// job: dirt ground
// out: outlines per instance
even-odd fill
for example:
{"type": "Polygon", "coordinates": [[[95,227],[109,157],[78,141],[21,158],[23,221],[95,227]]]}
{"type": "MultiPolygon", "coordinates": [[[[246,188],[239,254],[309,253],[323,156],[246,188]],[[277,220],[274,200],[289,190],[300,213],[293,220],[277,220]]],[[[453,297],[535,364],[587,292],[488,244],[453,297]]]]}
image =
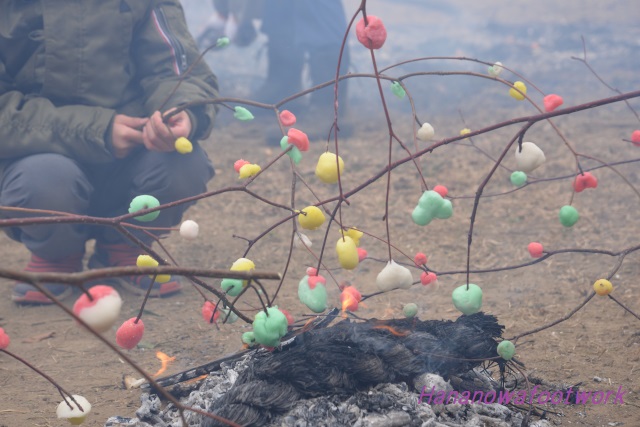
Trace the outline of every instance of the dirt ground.
{"type": "MultiPolygon", "coordinates": [[[[558,209],[571,195],[570,180],[533,185],[507,196],[483,199],[480,206],[472,254],[472,268],[492,268],[518,264],[530,260],[526,247],[530,241],[538,240],[548,249],[595,248],[617,251],[637,244],[637,196],[611,171],[599,170],[599,188],[578,194],[574,203],[583,216],[573,229],[563,229],[556,219],[558,209]]],[[[568,321],[518,342],[518,356],[530,372],[547,380],[581,385],[585,389],[629,389],[624,405],[549,407],[563,416],[552,418],[556,423],[601,426],[611,422],[637,426],[640,419],[640,323],[611,301],[597,297],[568,321]]],[[[55,307],[21,308],[4,299],[0,300],[0,325],[12,335],[11,350],[46,372],[67,389],[87,397],[94,406],[88,425],[101,426],[110,415],[134,416],[140,392],[122,389],[122,375],[135,372],[55,307]],[[47,334],[50,338],[32,341],[47,334]]],[[[557,256],[527,269],[472,275],[471,280],[484,288],[484,310],[497,316],[506,327],[505,338],[563,317],[586,297],[594,280],[607,274],[617,261],[609,256],[569,254],[557,256]]],[[[241,333],[249,327],[240,323],[211,328],[200,319],[201,297],[190,287],[178,296],[150,302],[144,319],[147,328],[142,347],[127,352],[142,367],[152,374],[161,366],[154,353],[159,350],[177,358],[167,373],[174,373],[239,350],[241,333]]],[[[201,201],[185,216],[200,223],[201,237],[189,245],[174,235],[165,242],[182,265],[225,268],[242,255],[247,243],[233,234],[252,239],[286,213],[240,194],[230,194],[201,201]]],[[[429,267],[441,272],[464,269],[467,230],[472,203],[467,199],[454,199],[454,217],[419,228],[408,219],[421,190],[414,168],[406,165],[393,174],[389,216],[392,243],[409,256],[420,250],[429,255],[429,267]]],[[[61,425],[55,418],[55,407],[60,399],[51,385],[17,362],[0,357],[0,426],[61,425]]],[[[420,285],[371,299],[358,311],[359,316],[385,318],[402,316],[402,306],[410,301],[419,304],[421,318],[452,319],[458,316],[449,299],[452,288],[464,283],[464,274],[440,275],[438,291],[429,293],[420,285]]],[[[452,196],[473,195],[476,184],[492,165],[473,149],[459,146],[446,148],[421,161],[428,184],[447,184],[452,196]]],[[[633,158],[633,147],[613,149],[630,120],[615,122],[625,111],[615,109],[557,121],[581,151],[607,158],[633,158]],[[604,124],[601,135],[587,130],[597,121],[604,124]]],[[[233,123],[216,142],[230,149],[219,151],[206,144],[219,169],[210,189],[222,188],[238,183],[232,165],[235,158],[268,159],[276,152],[254,135],[257,129],[233,123]]],[[[345,182],[349,189],[382,167],[386,153],[384,130],[360,130],[356,137],[344,140],[345,182]]],[[[343,210],[343,222],[384,239],[384,179],[351,198],[351,206],[343,210]]],[[[261,270],[283,271],[291,229],[288,225],[274,230],[248,254],[261,270]]],[[[638,283],[640,254],[636,252],[626,258],[614,279],[616,297],[637,312],[640,289],[638,283]]],[[[310,255],[296,249],[286,282],[277,302],[298,317],[308,312],[296,298],[297,281],[314,261],[310,255]]],[[[540,172],[541,176],[553,176],[572,171],[572,164],[563,147],[544,124],[532,130],[531,139],[541,140],[550,161],[540,172]]],[[[261,195],[286,204],[289,198],[290,176],[288,161],[281,161],[250,187],[261,195]]],[[[349,280],[366,294],[375,291],[375,276],[384,264],[368,259],[354,272],[332,271],[336,281],[349,280]]],[[[302,175],[322,199],[335,193],[335,186],[319,185],[313,175],[314,160],[324,149],[324,143],[316,142],[299,167],[302,175]]],[[[26,262],[27,252],[3,237],[3,265],[19,267],[26,262]]],[[[386,259],[387,246],[371,237],[364,237],[362,244],[373,259],[386,259]]],[[[477,138],[477,144],[495,155],[504,140],[497,131],[492,137],[477,138]]],[[[499,172],[485,194],[509,190],[508,172],[499,172]]],[[[123,320],[134,315],[142,299],[124,293],[123,320]]],[[[617,168],[637,187],[640,182],[638,166],[617,168]]],[[[323,230],[308,232],[316,254],[321,244],[323,230]]],[[[301,186],[295,204],[300,207],[314,200],[301,186]]],[[[438,128],[446,135],[456,134],[456,124],[443,120],[438,128]]],[[[329,276],[330,303],[339,305],[339,292],[329,276]]],[[[326,265],[336,267],[332,248],[326,252],[326,265]]],[[[336,238],[335,229],[330,232],[329,246],[336,238]]],[[[394,251],[397,261],[410,261],[394,251]]],[[[254,307],[258,304],[252,297],[246,301],[254,307]]],[[[4,280],[3,286],[8,293],[11,284],[4,280]]],[[[114,330],[105,334],[113,340],[114,330]]]]}
{"type": "MultiPolygon", "coordinates": [[[[471,269],[481,270],[511,266],[531,261],[526,247],[531,240],[541,242],[546,250],[591,249],[618,251],[638,245],[640,198],[628,184],[640,189],[640,167],[635,163],[594,171],[599,180],[598,187],[575,195],[572,202],[582,217],[572,229],[560,226],[556,212],[572,198],[571,179],[541,182],[495,198],[490,195],[511,190],[510,171],[500,168],[485,190],[479,207],[472,248],[471,269]]],[[[454,273],[465,269],[468,231],[474,193],[494,164],[482,151],[495,158],[518,129],[512,126],[473,139],[474,149],[468,141],[444,147],[418,160],[428,186],[447,185],[454,208],[454,216],[419,228],[409,217],[423,189],[414,164],[410,162],[392,171],[388,213],[393,259],[407,264],[418,250],[429,256],[428,266],[439,273],[439,289],[430,292],[420,285],[371,298],[357,310],[360,317],[400,318],[404,304],[415,301],[422,319],[454,319],[459,315],[451,303],[451,290],[465,283],[465,275],[454,273]]],[[[550,419],[557,425],[640,426],[640,322],[608,298],[596,297],[567,321],[517,342],[517,356],[529,373],[554,383],[579,384],[583,390],[625,390],[624,405],[547,406],[550,419]]],[[[85,425],[101,427],[110,415],[135,416],[141,391],[123,389],[122,375],[139,374],[55,307],[18,307],[4,297],[0,301],[0,325],[13,339],[9,349],[44,371],[71,392],[87,397],[94,407],[85,425]]],[[[619,258],[604,255],[565,253],[526,268],[471,274],[471,281],[484,288],[483,311],[498,316],[508,338],[561,318],[580,304],[591,291],[593,282],[613,271],[619,258]]],[[[177,357],[165,374],[172,374],[240,350],[240,335],[251,327],[240,322],[215,328],[202,322],[200,294],[188,286],[178,296],[149,302],[144,317],[146,331],[141,346],[126,353],[152,375],[160,366],[156,350],[177,357]]],[[[199,222],[201,234],[195,242],[184,241],[176,234],[163,241],[182,266],[228,268],[246,250],[247,242],[289,214],[242,193],[227,193],[201,201],[184,216],[199,222]]],[[[338,235],[335,224],[330,230],[324,261],[332,273],[325,273],[331,306],[339,306],[337,283],[348,280],[365,294],[375,292],[375,279],[388,257],[385,217],[386,176],[351,197],[342,210],[342,224],[367,231],[361,242],[370,257],[351,273],[338,269],[333,247],[338,235]]],[[[639,125],[633,114],[621,104],[557,118],[555,122],[578,152],[610,162],[640,158],[640,149],[622,141],[639,125]]],[[[61,398],[52,385],[14,360],[0,354],[0,426],[59,426],[54,410],[61,398]]],[[[204,144],[218,171],[208,189],[222,189],[239,183],[232,163],[241,157],[264,166],[280,152],[263,121],[240,123],[224,112],[211,140],[204,144]]],[[[344,191],[357,187],[383,168],[388,162],[388,135],[379,108],[351,110],[354,135],[341,140],[340,153],[345,161],[344,191]]],[[[464,108],[466,124],[474,130],[506,119],[536,113],[532,107],[509,99],[504,88],[488,85],[479,91],[486,101],[484,108],[464,108]]],[[[526,139],[537,143],[545,152],[548,162],[533,174],[531,180],[575,174],[575,159],[548,123],[533,125],[526,139]]],[[[323,184],[313,175],[317,159],[327,145],[316,138],[297,169],[313,193],[299,179],[296,184],[295,208],[300,208],[337,195],[337,186],[323,184]]],[[[266,234],[248,254],[259,270],[283,272],[293,227],[288,223],[266,234]]],[[[264,198],[286,205],[291,203],[292,169],[286,156],[277,162],[249,187],[264,198]]],[[[627,255],[612,279],[616,299],[640,314],[640,250],[627,255]]],[[[298,318],[310,312],[297,299],[297,285],[307,266],[317,263],[313,255],[296,248],[277,304],[298,318]]],[[[464,126],[456,113],[439,114],[430,108],[428,120],[435,126],[437,139],[457,135],[464,126]]],[[[2,235],[0,242],[1,266],[20,269],[29,258],[26,250],[2,235]]],[[[411,118],[389,91],[387,100],[393,108],[394,129],[412,147],[411,118]]],[[[122,320],[134,316],[143,298],[123,292],[122,320]]],[[[312,252],[319,255],[326,226],[306,233],[313,242],[312,252]]],[[[250,315],[259,302],[250,296],[239,306],[250,315]]],[[[312,127],[316,118],[300,115],[300,128],[312,127]]],[[[395,144],[392,157],[399,160],[407,154],[395,144]]],[[[516,164],[510,152],[503,165],[512,170],[516,164]]],[[[0,286],[8,297],[12,284],[3,279],[0,286]]],[[[597,161],[582,159],[585,168],[598,165],[597,161]]],[[[273,292],[278,283],[267,283],[268,292],[273,292]]],[[[115,329],[104,334],[115,341],[115,329]]],[[[631,82],[623,90],[638,89],[631,82]]],[[[458,93],[461,100],[475,97],[458,93]]],[[[220,280],[208,280],[215,287],[220,280]]]]}

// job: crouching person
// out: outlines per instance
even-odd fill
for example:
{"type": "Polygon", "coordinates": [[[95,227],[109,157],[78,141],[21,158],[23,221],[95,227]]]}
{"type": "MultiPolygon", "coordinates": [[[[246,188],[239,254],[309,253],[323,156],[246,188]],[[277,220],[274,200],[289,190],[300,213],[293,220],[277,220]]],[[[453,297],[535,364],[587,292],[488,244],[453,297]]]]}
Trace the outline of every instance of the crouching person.
{"type": "MultiPolygon", "coordinates": [[[[215,114],[214,106],[208,105],[185,109],[164,123],[162,115],[187,103],[217,97],[216,77],[202,61],[193,66],[199,55],[196,45],[188,31],[179,0],[91,0],[71,2],[0,0],[2,15],[0,22],[0,205],[105,217],[127,214],[130,201],[137,195],[148,194],[165,203],[202,193],[214,173],[213,166],[198,142],[210,134],[215,114]],[[193,140],[193,152],[186,154],[175,152],[175,139],[182,136],[193,140]]],[[[4,229],[11,238],[25,245],[32,256],[25,270],[33,272],[81,272],[86,242],[95,238],[95,250],[88,263],[89,268],[134,265],[141,250],[113,229],[82,224],[44,224],[4,229]]],[[[166,296],[179,291],[182,285],[175,278],[163,284],[153,283],[147,275],[119,279],[120,285],[140,295],[152,286],[152,296],[166,296]]],[[[11,295],[14,302],[22,304],[44,304],[52,302],[33,286],[17,282],[11,295]]],[[[178,224],[189,204],[182,204],[162,212],[149,226],[168,227],[178,224]]],[[[65,298],[71,291],[70,287],[52,283],[45,288],[58,298],[65,298]]],[[[3,218],[43,216],[0,209],[3,218]]],[[[148,244],[153,240],[143,233],[135,234],[148,244]]]]}

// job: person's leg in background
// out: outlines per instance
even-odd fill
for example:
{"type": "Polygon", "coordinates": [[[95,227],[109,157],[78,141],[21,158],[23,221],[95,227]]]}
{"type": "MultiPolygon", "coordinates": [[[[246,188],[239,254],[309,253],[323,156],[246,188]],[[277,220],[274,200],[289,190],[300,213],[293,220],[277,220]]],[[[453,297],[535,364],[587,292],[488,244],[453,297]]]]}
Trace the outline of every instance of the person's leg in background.
{"type": "MultiPolygon", "coordinates": [[[[185,155],[174,152],[168,153],[140,151],[116,163],[114,167],[98,169],[92,177],[96,190],[90,208],[91,215],[112,217],[127,213],[131,200],[136,196],[145,194],[155,197],[162,204],[193,196],[205,192],[207,183],[214,175],[214,169],[206,154],[199,144],[194,144],[193,152],[185,155]]],[[[89,268],[134,265],[142,250],[114,228],[94,228],[96,240],[96,250],[89,262],[89,268]]],[[[131,223],[153,227],[172,227],[180,223],[183,214],[193,202],[162,210],[154,221],[141,223],[132,218],[131,223]]],[[[151,283],[149,276],[133,276],[119,279],[116,283],[135,293],[144,294],[151,283]]],[[[167,296],[180,290],[181,284],[173,279],[165,283],[153,283],[152,296],[167,296]]],[[[139,230],[129,230],[144,242],[150,245],[153,239],[139,230]]]]}
{"type": "Polygon", "coordinates": [[[305,61],[304,52],[296,37],[294,19],[296,18],[297,0],[270,0],[264,3],[261,31],[268,37],[267,48],[267,58],[268,64],[267,75],[261,88],[251,98],[260,102],[273,103],[302,90],[302,73],[305,61]]]}
{"type": "MultiPolygon", "coordinates": [[[[312,0],[295,0],[295,6],[292,10],[294,15],[290,24],[293,33],[292,38],[302,51],[306,53],[311,85],[315,86],[331,81],[335,79],[341,47],[347,26],[344,10],[340,0],[327,0],[320,2],[312,0]]],[[[312,92],[310,96],[309,103],[300,114],[300,124],[311,138],[326,139],[334,119],[334,84],[312,92]]],[[[339,83],[338,99],[339,116],[343,118],[348,108],[347,103],[347,93],[348,83],[345,79],[339,83]]],[[[350,62],[349,48],[347,39],[340,64],[339,75],[348,73],[350,62]]],[[[347,136],[348,123],[338,120],[342,136],[347,136]]]]}
{"type": "MultiPolygon", "coordinates": [[[[327,0],[320,2],[309,0],[300,0],[297,8],[296,27],[297,38],[309,55],[309,66],[311,79],[314,86],[335,79],[341,47],[347,26],[346,18],[341,0],[327,0]]],[[[311,108],[324,109],[328,106],[333,110],[334,98],[334,87],[330,86],[314,92],[311,97],[311,108]]],[[[350,56],[347,36],[338,74],[342,75],[347,73],[350,65],[350,56]]],[[[338,100],[340,108],[347,109],[346,103],[348,80],[343,80],[339,85],[339,91],[338,100]]]]}
{"type": "MultiPolygon", "coordinates": [[[[78,214],[87,214],[93,189],[86,175],[77,163],[66,157],[56,154],[36,154],[16,160],[8,165],[3,173],[0,189],[0,205],[13,207],[50,210],[78,214]]],[[[82,270],[82,260],[88,235],[87,225],[77,224],[59,224],[57,225],[36,225],[10,228],[5,231],[13,239],[24,244],[31,253],[31,258],[25,270],[32,272],[76,272],[82,270]]],[[[23,304],[46,304],[52,302],[34,287],[25,283],[16,283],[11,297],[15,302],[23,304]]],[[[46,289],[58,298],[64,298],[71,294],[72,288],[61,284],[46,284],[46,289]]],[[[4,218],[12,217],[47,216],[42,214],[30,214],[1,211],[4,218]]]]}

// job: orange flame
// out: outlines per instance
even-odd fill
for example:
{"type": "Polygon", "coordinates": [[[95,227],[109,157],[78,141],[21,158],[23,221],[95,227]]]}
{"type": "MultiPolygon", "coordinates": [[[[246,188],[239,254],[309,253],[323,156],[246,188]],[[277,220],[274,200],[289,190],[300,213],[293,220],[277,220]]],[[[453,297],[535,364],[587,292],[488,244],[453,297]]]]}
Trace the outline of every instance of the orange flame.
{"type": "Polygon", "coordinates": [[[359,302],[361,301],[362,297],[359,291],[355,287],[351,286],[345,286],[342,290],[340,298],[342,303],[342,310],[344,315],[346,310],[353,311],[351,312],[357,311],[359,302]]]}
{"type": "Polygon", "coordinates": [[[156,356],[161,362],[161,367],[153,376],[153,377],[157,377],[164,373],[167,369],[170,363],[176,360],[175,356],[171,357],[160,351],[156,351],[156,356]]]}
{"type": "Polygon", "coordinates": [[[306,322],[305,323],[302,328],[301,328],[303,332],[304,332],[310,329],[312,325],[314,320],[316,320],[313,318],[311,318],[306,322]]]}
{"type": "Polygon", "coordinates": [[[405,331],[400,331],[390,326],[386,325],[377,325],[379,326],[374,326],[373,329],[381,329],[386,330],[395,336],[403,337],[409,335],[409,332],[405,331]]]}
{"type": "Polygon", "coordinates": [[[187,381],[183,382],[183,384],[189,384],[196,383],[208,377],[210,375],[208,374],[204,374],[202,375],[187,381]]]}
{"type": "Polygon", "coordinates": [[[347,310],[352,311],[352,312],[357,310],[358,306],[358,302],[357,300],[351,293],[347,292],[343,292],[341,296],[342,302],[342,310],[343,312],[347,310]]]}

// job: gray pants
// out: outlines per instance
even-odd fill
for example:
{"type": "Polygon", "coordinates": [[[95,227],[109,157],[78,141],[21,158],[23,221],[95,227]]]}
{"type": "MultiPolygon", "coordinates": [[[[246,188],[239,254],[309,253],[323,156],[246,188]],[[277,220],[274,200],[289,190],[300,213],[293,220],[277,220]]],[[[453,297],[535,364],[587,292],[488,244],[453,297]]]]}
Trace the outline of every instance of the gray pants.
{"type": "MultiPolygon", "coordinates": [[[[312,85],[316,85],[330,81],[335,77],[340,48],[347,26],[345,14],[341,0],[269,0],[264,3],[263,23],[260,30],[268,36],[268,72],[266,85],[272,88],[273,95],[267,98],[267,102],[274,102],[302,90],[302,72],[307,54],[312,85]]],[[[334,91],[332,85],[312,93],[310,101],[312,106],[333,109],[334,91]]],[[[340,74],[347,74],[350,63],[349,46],[347,42],[342,58],[340,74]]],[[[346,98],[348,82],[345,80],[340,83],[339,102],[342,108],[346,108],[346,98]]]]}
{"type": "MultiPolygon", "coordinates": [[[[206,154],[198,144],[194,144],[193,152],[184,156],[176,152],[162,153],[143,150],[132,153],[129,157],[106,164],[81,165],[69,158],[56,154],[37,154],[18,159],[8,165],[4,171],[0,188],[0,205],[5,206],[42,209],[102,217],[112,217],[127,213],[131,201],[136,195],[147,194],[157,197],[161,204],[206,192],[206,183],[214,176],[214,169],[206,154]]],[[[56,261],[71,255],[83,253],[87,240],[94,238],[100,243],[115,244],[128,241],[113,228],[80,224],[61,224],[57,225],[36,225],[4,229],[11,238],[22,243],[34,254],[44,259],[56,261]]],[[[170,227],[178,224],[190,203],[162,211],[157,219],[151,222],[142,223],[132,219],[131,223],[151,226],[170,227]]],[[[22,217],[38,215],[0,211],[2,217],[22,217]]],[[[137,230],[136,235],[146,242],[152,240],[137,230]]]]}

